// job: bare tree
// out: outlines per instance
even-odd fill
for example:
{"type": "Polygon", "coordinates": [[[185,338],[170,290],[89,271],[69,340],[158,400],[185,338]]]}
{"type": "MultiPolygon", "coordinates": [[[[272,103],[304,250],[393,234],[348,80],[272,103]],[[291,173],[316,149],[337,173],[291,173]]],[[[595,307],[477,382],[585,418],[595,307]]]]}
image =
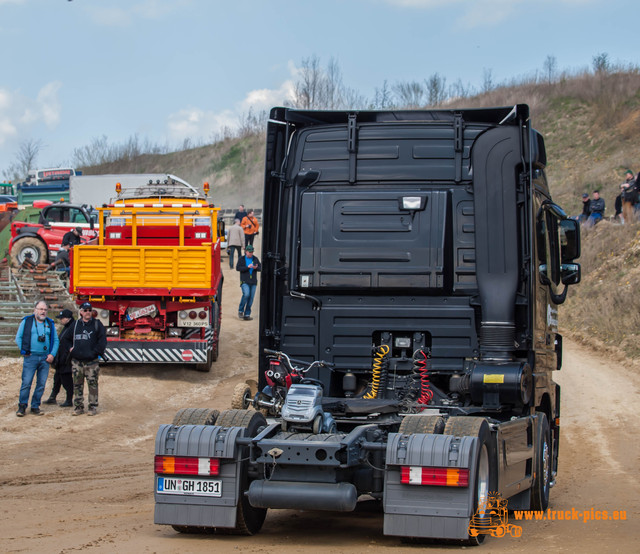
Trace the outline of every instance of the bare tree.
{"type": "Polygon", "coordinates": [[[334,58],[331,58],[327,67],[326,73],[321,80],[323,83],[323,97],[321,103],[325,109],[339,109],[343,104],[344,100],[343,96],[344,88],[342,81],[341,71],[337,62],[334,58]]]}
{"type": "Polygon", "coordinates": [[[469,84],[465,85],[459,77],[458,80],[449,87],[449,98],[467,98],[474,94],[474,88],[469,84]]]}
{"type": "Polygon", "coordinates": [[[371,109],[390,109],[394,108],[393,96],[392,92],[389,87],[387,80],[384,80],[383,84],[381,88],[375,88],[374,96],[373,100],[369,103],[368,108],[371,109]]]}
{"type": "Polygon", "coordinates": [[[548,55],[547,56],[543,64],[543,68],[546,78],[548,84],[552,84],[555,79],[557,71],[557,60],[554,56],[548,55]]]}
{"type": "Polygon", "coordinates": [[[486,93],[492,90],[494,87],[492,72],[492,69],[488,68],[483,68],[483,74],[482,93],[486,93]]]}
{"type": "Polygon", "coordinates": [[[423,85],[415,80],[411,82],[401,82],[394,85],[393,90],[398,99],[398,103],[401,107],[410,108],[417,108],[424,104],[425,91],[423,85]]]}
{"type": "Polygon", "coordinates": [[[425,81],[427,86],[428,102],[430,106],[438,106],[447,99],[446,86],[446,78],[442,77],[436,72],[425,81]]]}
{"type": "Polygon", "coordinates": [[[27,177],[29,170],[35,168],[35,163],[38,156],[44,145],[41,139],[28,139],[21,142],[15,155],[15,159],[3,173],[7,180],[18,181],[27,177]]]}
{"type": "Polygon", "coordinates": [[[595,74],[607,74],[610,70],[611,66],[608,54],[606,53],[599,53],[592,58],[592,63],[595,74]]]}
{"type": "Polygon", "coordinates": [[[297,107],[305,109],[319,109],[321,102],[323,80],[323,74],[318,57],[314,55],[301,61],[300,79],[296,83],[294,89],[294,103],[297,107]]]}

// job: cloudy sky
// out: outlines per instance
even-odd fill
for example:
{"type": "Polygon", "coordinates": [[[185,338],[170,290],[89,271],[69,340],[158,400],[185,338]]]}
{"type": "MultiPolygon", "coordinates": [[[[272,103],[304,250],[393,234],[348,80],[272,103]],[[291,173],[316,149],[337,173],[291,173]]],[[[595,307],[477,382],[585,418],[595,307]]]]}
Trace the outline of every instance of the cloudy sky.
{"type": "Polygon", "coordinates": [[[479,88],[488,70],[496,83],[542,71],[546,57],[554,56],[559,70],[575,71],[592,67],[593,57],[605,52],[612,63],[640,65],[640,4],[633,0],[143,0],[0,0],[0,175],[14,159],[20,144],[33,139],[42,143],[38,166],[61,166],[71,161],[73,149],[89,144],[93,139],[107,135],[109,142],[120,143],[135,134],[156,144],[176,146],[187,138],[195,142],[212,139],[223,126],[236,127],[241,115],[282,104],[290,95],[302,60],[316,55],[324,67],[332,58],[338,62],[344,84],[367,98],[373,98],[376,88],[401,82],[422,81],[436,72],[450,84],[458,80],[479,88]]]}

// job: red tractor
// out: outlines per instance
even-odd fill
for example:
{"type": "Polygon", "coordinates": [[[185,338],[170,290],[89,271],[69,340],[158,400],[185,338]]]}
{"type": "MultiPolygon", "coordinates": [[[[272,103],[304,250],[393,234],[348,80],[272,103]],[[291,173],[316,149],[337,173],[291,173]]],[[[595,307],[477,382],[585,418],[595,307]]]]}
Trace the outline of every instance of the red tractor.
{"type": "Polygon", "coordinates": [[[55,255],[60,248],[63,236],[75,228],[83,228],[82,238],[84,243],[95,236],[94,227],[97,227],[97,212],[87,205],[75,205],[64,202],[50,203],[42,209],[37,223],[17,221],[12,221],[11,228],[10,254],[13,265],[19,266],[28,259],[35,264],[48,263],[55,255]]]}

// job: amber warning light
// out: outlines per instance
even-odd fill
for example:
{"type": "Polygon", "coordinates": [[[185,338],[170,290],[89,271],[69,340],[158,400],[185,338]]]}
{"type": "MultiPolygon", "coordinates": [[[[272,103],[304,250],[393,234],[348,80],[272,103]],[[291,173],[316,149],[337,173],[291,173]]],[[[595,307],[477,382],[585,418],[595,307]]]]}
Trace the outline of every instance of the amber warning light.
{"type": "Polygon", "coordinates": [[[118,194],[121,192],[122,188],[121,183],[117,182],[116,185],[115,189],[118,194]]]}
{"type": "Polygon", "coordinates": [[[208,194],[210,190],[210,186],[208,182],[204,182],[203,187],[203,188],[205,195],[209,195],[208,194]]]}

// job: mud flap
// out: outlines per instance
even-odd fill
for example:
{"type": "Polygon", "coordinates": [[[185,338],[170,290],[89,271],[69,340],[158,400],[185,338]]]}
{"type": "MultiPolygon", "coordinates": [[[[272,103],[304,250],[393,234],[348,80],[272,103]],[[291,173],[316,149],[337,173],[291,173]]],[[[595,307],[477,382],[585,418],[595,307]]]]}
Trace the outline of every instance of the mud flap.
{"type": "Polygon", "coordinates": [[[475,504],[474,497],[476,482],[476,461],[478,457],[478,437],[458,437],[447,435],[419,434],[407,435],[392,433],[389,438],[386,456],[386,466],[384,482],[384,534],[397,536],[451,539],[467,539],[469,522],[475,504]],[[401,479],[401,470],[402,466],[421,467],[458,468],[469,469],[469,483],[466,487],[402,484],[401,479]]]}
{"type": "Polygon", "coordinates": [[[237,505],[239,501],[241,465],[240,456],[241,448],[236,448],[236,437],[244,435],[245,429],[238,427],[225,428],[217,426],[197,425],[176,426],[172,425],[161,425],[157,433],[155,445],[155,456],[181,456],[211,458],[219,459],[220,474],[209,479],[221,481],[221,497],[200,496],[193,494],[170,494],[158,492],[158,481],[161,475],[155,475],[155,504],[154,523],[184,526],[232,528],[236,526],[237,505]]]}

